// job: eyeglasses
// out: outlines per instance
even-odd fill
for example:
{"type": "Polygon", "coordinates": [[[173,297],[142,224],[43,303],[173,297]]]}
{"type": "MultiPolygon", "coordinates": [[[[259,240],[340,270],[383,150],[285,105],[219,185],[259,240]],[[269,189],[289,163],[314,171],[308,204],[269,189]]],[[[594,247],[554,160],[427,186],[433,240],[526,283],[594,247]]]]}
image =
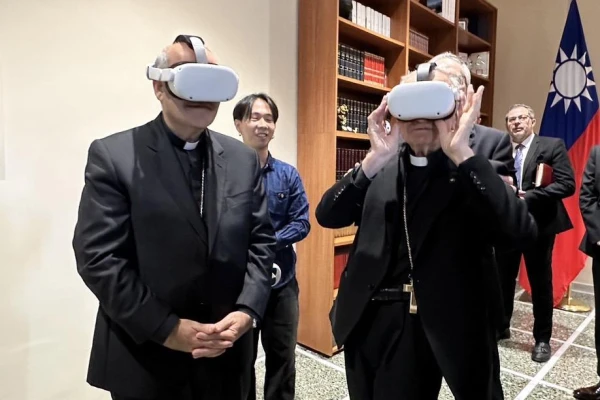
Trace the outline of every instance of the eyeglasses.
{"type": "Polygon", "coordinates": [[[518,122],[527,120],[529,117],[529,115],[519,115],[521,116],[509,117],[507,120],[508,123],[511,124],[515,123],[517,120],[520,121],[518,122]]]}

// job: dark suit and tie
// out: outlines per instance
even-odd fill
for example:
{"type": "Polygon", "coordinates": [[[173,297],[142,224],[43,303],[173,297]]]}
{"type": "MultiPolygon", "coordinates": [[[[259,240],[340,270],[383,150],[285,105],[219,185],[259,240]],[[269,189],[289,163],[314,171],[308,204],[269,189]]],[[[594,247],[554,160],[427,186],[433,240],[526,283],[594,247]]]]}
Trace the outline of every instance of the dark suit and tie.
{"type": "Polygon", "coordinates": [[[505,315],[503,325],[500,330],[500,338],[509,330],[513,309],[515,286],[522,255],[525,260],[528,279],[531,286],[534,321],[533,334],[536,344],[532,353],[532,360],[540,362],[546,362],[551,356],[550,342],[552,331],[553,297],[552,278],[552,253],[556,235],[573,227],[562,200],[574,194],[575,188],[574,174],[564,142],[560,139],[540,136],[532,132],[535,121],[532,111],[524,106],[517,106],[510,110],[507,119],[509,131],[513,139],[513,153],[519,193],[526,203],[537,224],[539,233],[536,242],[530,246],[522,246],[497,255],[502,279],[505,315]],[[541,162],[553,168],[553,182],[545,187],[535,187],[537,168],[541,162]]]}
{"type": "Polygon", "coordinates": [[[275,245],[275,235],[269,219],[259,160],[255,152],[237,140],[207,129],[195,148],[190,148],[167,127],[161,114],[158,118],[144,125],[94,141],[90,147],[83,190],[73,244],[79,273],[99,301],[99,305],[87,380],[91,385],[110,391],[115,398],[156,399],[245,399],[249,390],[252,354],[252,333],[246,333],[219,357],[194,359],[191,354],[166,348],[163,344],[181,318],[208,324],[219,321],[235,310],[243,311],[260,321],[269,296],[275,245]]]}
{"type": "MultiPolygon", "coordinates": [[[[581,213],[586,230],[580,246],[580,250],[587,255],[592,258],[592,268],[594,289],[595,309],[600,311],[600,145],[595,145],[591,151],[584,172],[581,186],[579,203],[581,213]]],[[[600,382],[592,386],[580,388],[574,391],[574,397],[583,400],[600,400],[600,382]]],[[[600,323],[597,317],[594,319],[595,329],[595,346],[597,358],[597,375],[600,376],[600,323]]]]}

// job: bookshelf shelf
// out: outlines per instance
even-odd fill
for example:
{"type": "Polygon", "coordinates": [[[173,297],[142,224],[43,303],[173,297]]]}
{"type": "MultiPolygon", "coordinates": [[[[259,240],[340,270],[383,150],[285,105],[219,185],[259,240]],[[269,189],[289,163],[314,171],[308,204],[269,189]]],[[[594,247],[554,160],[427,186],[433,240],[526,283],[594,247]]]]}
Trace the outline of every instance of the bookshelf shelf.
{"type": "Polygon", "coordinates": [[[338,75],[338,83],[340,88],[342,88],[367,94],[379,94],[384,95],[390,91],[390,88],[384,87],[368,82],[358,80],[340,75],[338,75]]]}
{"type": "MultiPolygon", "coordinates": [[[[472,83],[475,85],[485,85],[487,86],[489,84],[490,80],[489,78],[473,73],[471,74],[472,78],[472,83]]],[[[476,90],[476,86],[474,89],[476,90]]]]}
{"type": "Polygon", "coordinates": [[[441,30],[445,30],[449,32],[455,27],[455,24],[440,16],[416,0],[410,0],[410,26],[422,33],[434,33],[441,30]]]}
{"type": "Polygon", "coordinates": [[[366,117],[380,102],[382,97],[398,84],[403,76],[417,64],[428,61],[434,55],[448,51],[464,57],[477,57],[481,51],[489,51],[488,79],[472,73],[473,86],[485,85],[481,114],[482,124],[490,126],[493,118],[494,72],[497,10],[484,0],[451,0],[440,15],[427,7],[427,0],[361,0],[352,2],[356,11],[355,15],[340,15],[340,0],[303,0],[298,12],[298,103],[297,107],[298,169],[303,180],[311,209],[311,234],[297,245],[297,278],[301,289],[298,343],[326,356],[332,356],[338,349],[332,335],[329,313],[355,237],[356,226],[330,230],[322,227],[316,221],[315,210],[323,195],[335,181],[365,156],[370,144],[367,134],[342,130],[339,121],[359,132],[366,132],[366,117]],[[339,106],[345,106],[346,114],[343,122],[337,111],[339,106]],[[467,31],[459,27],[459,21],[467,21],[467,31]],[[385,87],[373,82],[385,82],[385,87]]]}
{"type": "Polygon", "coordinates": [[[433,56],[418,49],[412,46],[409,46],[409,64],[412,66],[421,63],[425,62],[433,57],[433,56]]]}
{"type": "Polygon", "coordinates": [[[337,247],[345,246],[350,245],[353,243],[355,237],[356,236],[353,235],[349,236],[345,236],[334,238],[334,246],[337,247]]]}
{"type": "Polygon", "coordinates": [[[464,52],[471,53],[489,51],[491,48],[491,44],[479,37],[474,34],[463,29],[458,28],[458,46],[459,50],[464,52]]]}
{"type": "Polygon", "coordinates": [[[460,11],[465,13],[478,14],[496,13],[497,11],[495,7],[491,4],[486,1],[482,0],[460,0],[460,11]]]}
{"type": "Polygon", "coordinates": [[[353,44],[361,44],[370,47],[374,50],[384,53],[392,51],[400,52],[405,47],[404,43],[380,34],[360,26],[344,18],[338,16],[339,32],[340,41],[344,40],[353,44]]]}
{"type": "Polygon", "coordinates": [[[361,133],[357,133],[340,131],[336,131],[336,137],[339,138],[352,140],[363,141],[369,141],[369,138],[367,134],[361,133]]]}

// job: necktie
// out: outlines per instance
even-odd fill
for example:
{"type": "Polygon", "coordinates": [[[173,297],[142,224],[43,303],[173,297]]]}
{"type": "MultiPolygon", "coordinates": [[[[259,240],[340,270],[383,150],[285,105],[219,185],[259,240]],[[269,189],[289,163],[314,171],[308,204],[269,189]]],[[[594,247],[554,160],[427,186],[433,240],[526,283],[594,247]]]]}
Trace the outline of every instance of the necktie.
{"type": "Polygon", "coordinates": [[[524,147],[522,144],[520,144],[516,146],[516,151],[514,161],[515,159],[515,165],[518,188],[521,189],[522,178],[521,174],[523,161],[523,153],[522,151],[524,147]]]}

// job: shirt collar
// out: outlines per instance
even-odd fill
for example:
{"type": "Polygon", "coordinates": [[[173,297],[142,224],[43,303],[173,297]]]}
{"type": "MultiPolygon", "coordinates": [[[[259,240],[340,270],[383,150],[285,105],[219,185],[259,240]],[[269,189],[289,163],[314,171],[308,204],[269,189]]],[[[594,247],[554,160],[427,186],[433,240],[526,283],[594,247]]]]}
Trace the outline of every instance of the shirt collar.
{"type": "Polygon", "coordinates": [[[192,150],[196,149],[199,144],[203,144],[205,140],[205,134],[200,135],[199,141],[193,142],[187,142],[180,138],[169,128],[164,120],[163,114],[161,111],[159,120],[162,128],[166,133],[169,140],[173,146],[179,149],[188,150],[192,150]]]}
{"type": "MultiPolygon", "coordinates": [[[[533,139],[536,134],[534,133],[532,133],[525,141],[521,143],[524,149],[529,147],[533,139]]],[[[515,150],[518,144],[513,142],[512,144],[513,150],[515,150]]]]}
{"type": "Polygon", "coordinates": [[[276,160],[271,154],[269,150],[266,162],[263,168],[264,172],[271,171],[274,169],[274,163],[276,160]]]}

